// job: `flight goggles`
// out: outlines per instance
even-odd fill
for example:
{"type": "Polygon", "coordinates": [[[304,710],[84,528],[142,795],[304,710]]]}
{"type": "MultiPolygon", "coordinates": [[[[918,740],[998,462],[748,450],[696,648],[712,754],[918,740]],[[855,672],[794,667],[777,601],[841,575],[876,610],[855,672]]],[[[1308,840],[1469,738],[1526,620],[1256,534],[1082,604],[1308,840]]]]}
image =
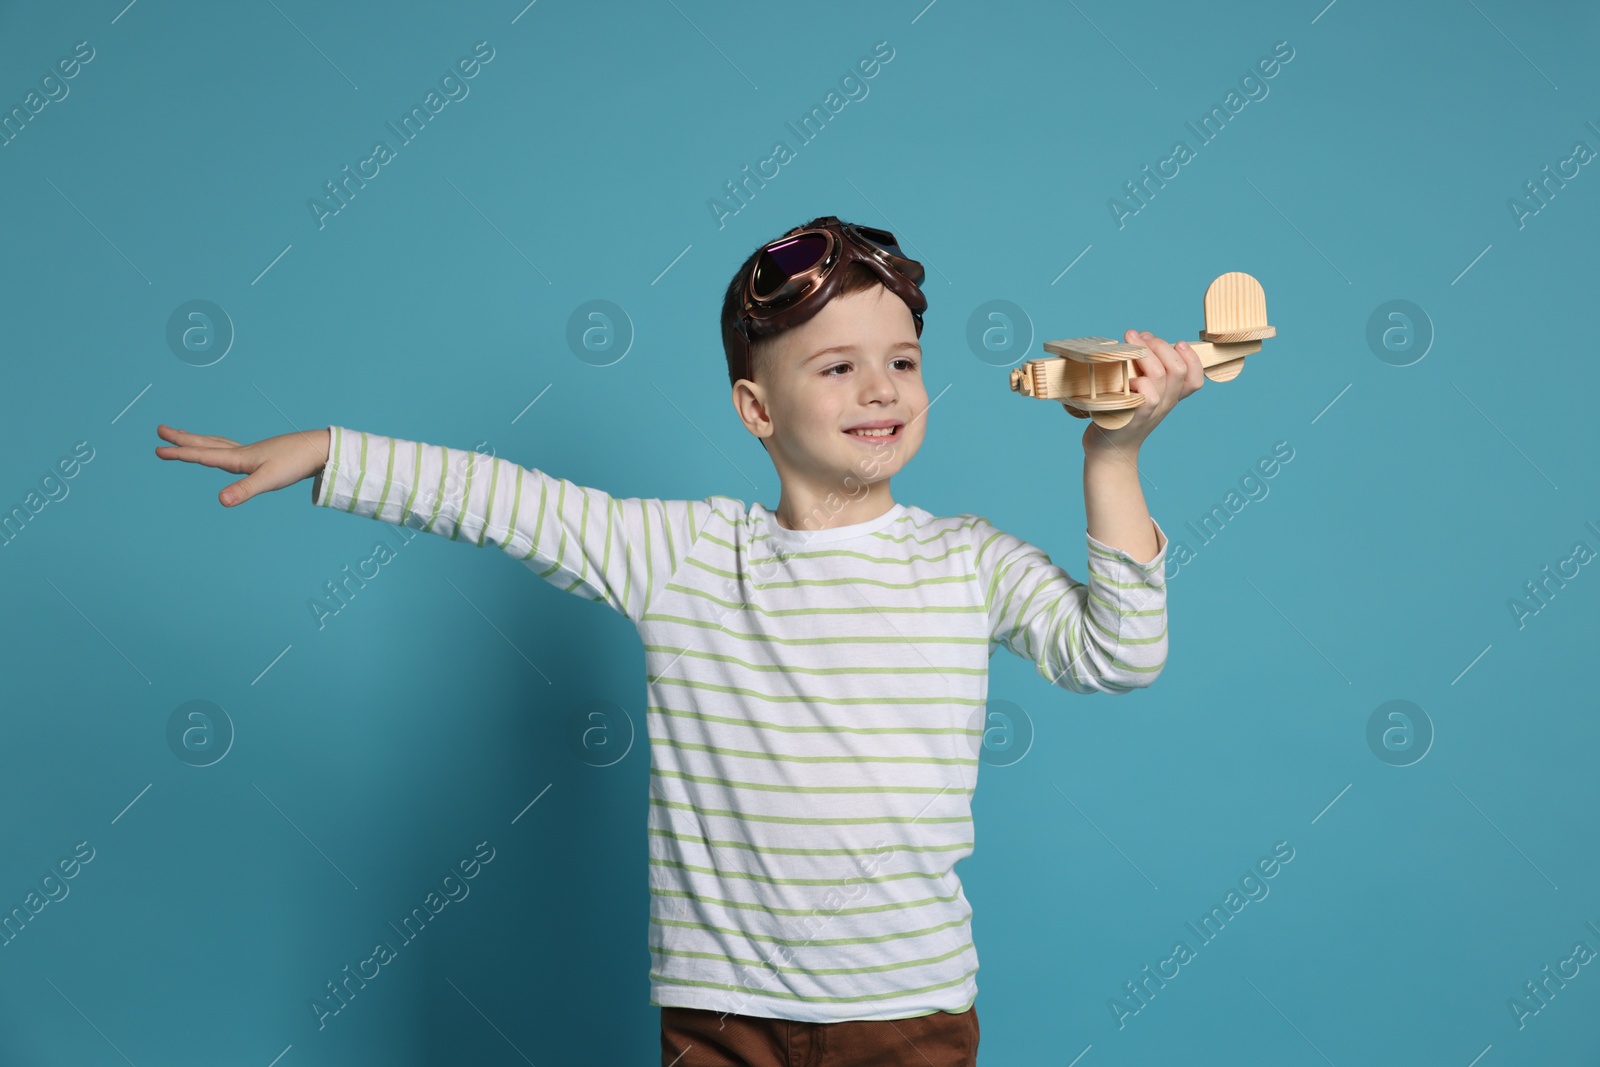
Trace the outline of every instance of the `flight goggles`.
{"type": "Polygon", "coordinates": [[[744,282],[741,309],[736,331],[742,342],[743,377],[752,378],[750,344],[752,337],[770,334],[810,319],[838,292],[848,262],[861,262],[874,271],[889,290],[910,308],[919,338],[927,302],[919,286],[925,275],[923,265],[903,254],[894,235],[886,230],[840,222],[836,217],[828,216],[763,246],[744,282]]]}

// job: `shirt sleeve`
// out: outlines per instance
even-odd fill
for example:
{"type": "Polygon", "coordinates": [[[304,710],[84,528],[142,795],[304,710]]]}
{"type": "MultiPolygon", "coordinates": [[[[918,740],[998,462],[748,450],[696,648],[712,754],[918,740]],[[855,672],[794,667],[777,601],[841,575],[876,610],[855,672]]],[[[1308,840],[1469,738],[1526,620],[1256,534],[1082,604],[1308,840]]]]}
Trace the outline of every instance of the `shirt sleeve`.
{"type": "Polygon", "coordinates": [[[606,604],[637,623],[696,540],[712,507],[709,500],[616,499],[602,491],[480,453],[330,426],[330,457],[313,487],[313,503],[484,547],[491,544],[524,563],[555,587],[606,604]]]}
{"type": "Polygon", "coordinates": [[[1039,548],[993,527],[987,520],[975,516],[975,566],[984,591],[991,636],[990,655],[1001,645],[1036,663],[1039,674],[1052,683],[1075,693],[1120,693],[1153,684],[1164,666],[1167,648],[1166,599],[1164,567],[1167,539],[1157,523],[1158,552],[1145,564],[1087,534],[1087,583],[1076,580],[1039,548]]]}

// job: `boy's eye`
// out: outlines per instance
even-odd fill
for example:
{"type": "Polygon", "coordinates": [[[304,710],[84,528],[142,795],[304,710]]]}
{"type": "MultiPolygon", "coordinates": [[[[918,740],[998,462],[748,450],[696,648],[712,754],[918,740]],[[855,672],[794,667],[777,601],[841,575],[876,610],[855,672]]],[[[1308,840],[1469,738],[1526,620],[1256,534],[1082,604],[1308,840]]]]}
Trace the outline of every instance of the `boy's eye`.
{"type": "MultiPolygon", "coordinates": [[[[909,357],[901,357],[893,361],[897,364],[905,364],[904,369],[908,371],[917,369],[917,361],[909,357]]],[[[851,365],[847,363],[842,363],[829,367],[821,373],[825,376],[839,376],[833,374],[834,371],[841,370],[848,370],[851,365]]]]}

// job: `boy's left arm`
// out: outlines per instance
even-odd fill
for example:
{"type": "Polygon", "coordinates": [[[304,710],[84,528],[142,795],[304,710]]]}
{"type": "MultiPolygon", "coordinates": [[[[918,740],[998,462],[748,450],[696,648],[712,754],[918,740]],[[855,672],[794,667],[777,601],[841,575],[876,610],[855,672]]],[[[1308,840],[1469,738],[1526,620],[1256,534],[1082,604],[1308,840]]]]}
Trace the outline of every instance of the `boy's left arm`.
{"type": "Polygon", "coordinates": [[[1110,432],[1091,422],[1083,435],[1084,459],[1083,481],[1089,546],[1090,614],[1106,617],[1105,624],[1085,633],[1085,645],[1100,644],[1108,626],[1115,628],[1107,650],[1095,657],[1086,646],[1084,652],[1088,664],[1104,660],[1120,683],[1150,685],[1165,664],[1167,643],[1165,561],[1166,538],[1151,517],[1142,492],[1138,467],[1139,448],[1151,431],[1180,400],[1201,388],[1205,380],[1199,359],[1185,341],[1175,347],[1147,332],[1127,331],[1126,342],[1147,346],[1152,355],[1138,359],[1139,374],[1130,380],[1130,388],[1146,397],[1126,425],[1110,432]]]}
{"type": "Polygon", "coordinates": [[[1198,359],[1184,342],[1175,349],[1151,334],[1128,331],[1126,341],[1151,348],[1152,355],[1138,359],[1140,374],[1132,378],[1129,387],[1147,397],[1126,425],[1110,432],[1092,423],[1083,435],[1088,561],[1088,583],[1076,581],[1038,548],[980,521],[974,562],[985,589],[992,639],[1036,663],[1039,673],[1052,683],[1075,693],[1121,693],[1151,684],[1163,669],[1167,647],[1165,568],[1166,539],[1147,509],[1139,483],[1138,450],[1147,434],[1178,401],[1201,387],[1204,378],[1198,359]]]}
{"type": "Polygon", "coordinates": [[[1084,460],[1083,483],[1088,535],[1108,546],[1126,552],[1136,561],[1149,562],[1164,548],[1147,507],[1139,481],[1138,450],[1151,431],[1180,400],[1201,388],[1205,380],[1199,359],[1184,340],[1175,347],[1150,333],[1128,330],[1125,336],[1126,343],[1146,346],[1153,354],[1136,360],[1140,374],[1130,379],[1130,388],[1146,397],[1126,425],[1110,432],[1091,422],[1083,436],[1084,460]]]}

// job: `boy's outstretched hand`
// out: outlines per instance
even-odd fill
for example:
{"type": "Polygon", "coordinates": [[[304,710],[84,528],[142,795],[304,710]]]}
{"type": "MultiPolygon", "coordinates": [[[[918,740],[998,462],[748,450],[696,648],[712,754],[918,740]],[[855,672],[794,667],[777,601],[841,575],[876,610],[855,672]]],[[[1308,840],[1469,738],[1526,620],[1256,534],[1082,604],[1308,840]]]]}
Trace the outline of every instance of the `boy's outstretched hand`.
{"type": "Polygon", "coordinates": [[[1101,449],[1133,455],[1152,430],[1179,401],[1201,388],[1205,380],[1200,360],[1185,340],[1175,347],[1149,332],[1129,329],[1124,336],[1125,343],[1147,347],[1152,354],[1135,360],[1139,373],[1130,379],[1130,388],[1147,399],[1134,410],[1129,423],[1115,430],[1106,430],[1091,422],[1083,437],[1085,452],[1101,449]]]}
{"type": "Polygon", "coordinates": [[[218,498],[224,506],[231,507],[259,494],[288,486],[320,472],[328,461],[330,433],[326,428],[276,436],[246,446],[223,437],[193,434],[160,424],[157,429],[158,436],[174,444],[155,448],[156,456],[168,460],[175,459],[214,467],[248,476],[222,489],[218,498]]]}

